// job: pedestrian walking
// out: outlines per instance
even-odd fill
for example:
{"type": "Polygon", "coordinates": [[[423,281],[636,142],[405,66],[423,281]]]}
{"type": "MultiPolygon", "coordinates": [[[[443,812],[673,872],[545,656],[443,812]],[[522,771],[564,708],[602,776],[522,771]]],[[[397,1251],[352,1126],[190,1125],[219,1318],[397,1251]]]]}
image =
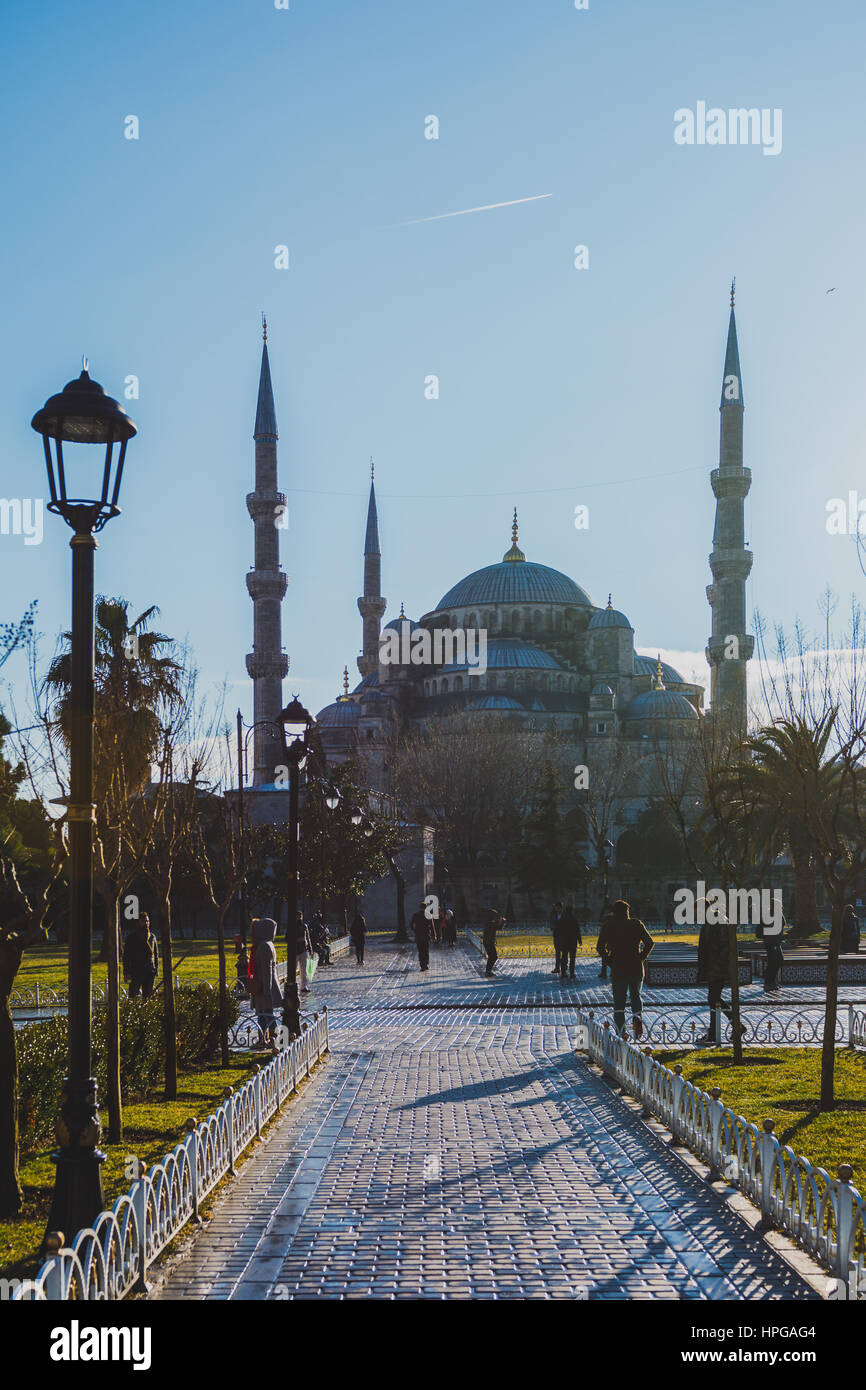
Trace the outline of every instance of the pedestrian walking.
{"type": "Polygon", "coordinates": [[[419,971],[427,971],[429,967],[430,923],[425,911],[426,902],[422,901],[421,905],[411,918],[410,925],[413,931],[418,953],[419,971]]]}
{"type": "MultiPolygon", "coordinates": [[[[716,1043],[719,1020],[719,1009],[731,1022],[733,1018],[731,1007],[723,998],[723,991],[731,985],[731,978],[727,919],[723,911],[709,907],[714,916],[718,916],[721,920],[711,923],[706,920],[699,930],[697,984],[707,984],[707,1001],[710,1013],[708,1032],[697,1040],[700,1046],[716,1043]]],[[[745,1025],[740,1024],[741,1036],[747,1031],[745,1025]]],[[[707,911],[707,901],[703,899],[704,915],[707,911]]],[[[701,900],[697,905],[700,911],[701,900]]]]}
{"type": "Polygon", "coordinates": [[[569,904],[565,909],[559,929],[561,942],[561,979],[565,981],[567,965],[570,978],[574,980],[577,948],[582,944],[582,937],[577,916],[569,904]]]}
{"type": "Polygon", "coordinates": [[[302,911],[298,911],[296,926],[296,945],[297,961],[300,983],[300,993],[309,993],[310,991],[307,981],[307,964],[309,956],[312,955],[312,946],[309,929],[305,923],[302,911]]]}
{"type": "Polygon", "coordinates": [[[124,941],[123,954],[123,971],[128,984],[128,997],[133,998],[139,995],[146,1000],[151,997],[158,971],[159,957],[158,946],[156,938],[150,929],[149,915],[143,912],[132,926],[124,941]]]}
{"type": "Polygon", "coordinates": [[[249,976],[249,959],[247,947],[242,938],[238,937],[236,941],[236,982],[233,993],[237,996],[242,997],[246,996],[249,976]]]}
{"type": "Polygon", "coordinates": [[[355,952],[358,967],[363,967],[364,963],[366,932],[366,921],[359,909],[353,917],[349,932],[352,945],[355,952]]]}
{"type": "Polygon", "coordinates": [[[625,1014],[626,998],[630,998],[635,1039],[639,1039],[643,1034],[641,993],[645,970],[645,962],[655,943],[641,919],[631,918],[629,904],[624,900],[617,900],[612,907],[611,912],[602,925],[597,948],[602,960],[609,966],[614,1006],[614,1024],[617,1031],[625,1037],[625,1014]]]}
{"type": "MultiPolygon", "coordinates": [[[[756,939],[763,940],[765,948],[765,964],[763,992],[767,994],[778,992],[778,984],[779,976],[784,960],[784,956],[781,943],[781,935],[767,936],[763,922],[756,925],[756,939]]],[[[782,915],[782,932],[786,924],[782,915]]]]}
{"type": "Polygon", "coordinates": [[[489,909],[483,929],[482,938],[487,957],[485,975],[489,977],[493,976],[495,964],[498,958],[498,953],[496,947],[496,935],[499,928],[504,924],[505,918],[495,909],[489,909]]]}
{"type": "Polygon", "coordinates": [[[277,925],[272,918],[253,919],[251,930],[252,956],[251,962],[250,995],[264,1042],[270,1043],[275,1036],[277,1028],[275,1010],[281,1006],[283,1001],[277,978],[277,962],[275,940],[277,925]]]}
{"type": "Polygon", "coordinates": [[[457,942],[457,928],[456,917],[453,909],[449,908],[445,910],[445,936],[450,949],[455,949],[457,942]]]}
{"type": "Polygon", "coordinates": [[[840,949],[841,953],[859,953],[861,936],[859,920],[853,904],[846,904],[843,913],[840,949]]]}
{"type": "Polygon", "coordinates": [[[553,939],[555,958],[553,974],[559,976],[561,968],[562,944],[562,924],[564,916],[563,904],[561,900],[555,900],[549,918],[549,926],[553,939]]]}

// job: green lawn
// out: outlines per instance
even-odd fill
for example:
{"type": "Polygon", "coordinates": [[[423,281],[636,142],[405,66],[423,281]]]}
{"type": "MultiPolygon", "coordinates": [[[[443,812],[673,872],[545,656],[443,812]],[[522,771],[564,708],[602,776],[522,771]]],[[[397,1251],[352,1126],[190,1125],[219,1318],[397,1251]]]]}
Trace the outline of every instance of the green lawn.
{"type": "MultiPolygon", "coordinates": [[[[16,986],[23,988],[33,988],[36,982],[50,989],[66,988],[67,979],[67,952],[65,947],[49,946],[37,946],[26,951],[16,978],[16,986]]],[[[174,974],[184,983],[207,981],[215,985],[218,981],[218,950],[216,941],[174,941],[173,946],[174,974]]],[[[95,958],[99,948],[97,943],[92,969],[92,977],[95,985],[102,987],[106,985],[107,965],[95,958]]],[[[226,967],[229,988],[235,983],[235,955],[232,942],[228,941],[226,947],[226,967]]],[[[278,959],[282,957],[278,945],[278,959]]]]}
{"type": "Polygon", "coordinates": [[[708,1092],[719,1086],[722,1102],[761,1128],[765,1119],[774,1119],[776,1137],[835,1178],[839,1164],[847,1161],[854,1169],[854,1186],[866,1194],[866,1055],[841,1049],[836,1052],[836,1111],[819,1115],[816,1104],[820,1089],[820,1049],[791,1048],[747,1049],[744,1066],[735,1068],[730,1051],[657,1051],[652,1055],[669,1068],[680,1062],[684,1077],[708,1092]]]}
{"type": "MultiPolygon", "coordinates": [[[[108,1156],[102,1172],[107,1208],[129,1187],[131,1180],[124,1172],[129,1156],[134,1155],[149,1165],[159,1161],[184,1137],[186,1118],[203,1119],[221,1103],[226,1085],[238,1088],[248,1078],[254,1065],[268,1059],[266,1053],[238,1054],[230,1068],[222,1069],[215,1063],[178,1077],[178,1101],[165,1104],[154,1094],[124,1106],[124,1141],[118,1145],[101,1144],[108,1156]]],[[[39,1267],[38,1248],[45,1231],[55,1171],[50,1158],[50,1146],[21,1157],[21,1178],[25,1196],[25,1207],[16,1220],[0,1221],[0,1276],[32,1277],[39,1267]]]]}
{"type": "MultiPolygon", "coordinates": [[[[552,936],[547,933],[537,934],[522,933],[513,935],[502,932],[497,939],[497,949],[500,956],[509,957],[537,956],[551,957],[555,954],[552,936]]],[[[654,938],[657,943],[698,946],[698,932],[681,932],[679,933],[658,933],[654,938]]],[[[597,935],[585,937],[583,945],[578,947],[577,956],[592,957],[596,955],[597,935]]],[[[741,944],[755,940],[753,936],[742,935],[738,939],[741,944]]]]}

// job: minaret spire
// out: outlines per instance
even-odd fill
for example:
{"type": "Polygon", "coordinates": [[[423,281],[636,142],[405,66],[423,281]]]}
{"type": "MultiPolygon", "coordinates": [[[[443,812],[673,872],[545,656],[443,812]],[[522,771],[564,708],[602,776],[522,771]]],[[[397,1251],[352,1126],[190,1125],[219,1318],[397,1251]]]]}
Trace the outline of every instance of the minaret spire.
{"type": "Polygon", "coordinates": [[[717,502],[712,554],[708,557],[714,581],[706,590],[712,613],[712,632],[706,652],[711,669],[711,702],[715,714],[727,713],[738,729],[745,732],[747,716],[747,663],[754,651],[754,637],[746,632],[746,583],[754,558],[745,545],[744,501],[751,487],[751,471],[743,465],[743,393],[735,313],[735,279],[731,286],[731,303],[720,407],[720,466],[711,473],[711,483],[717,502]]]}
{"type": "Polygon", "coordinates": [[[282,707],[282,681],[288,670],[288,659],[282,650],[281,627],[281,603],[287,587],[287,578],[279,563],[279,539],[282,517],[286,516],[286,496],[277,490],[277,429],[267,345],[267,321],[262,314],[263,344],[254,435],[255,445],[255,490],[246,496],[247,508],[254,525],[254,565],[245,578],[253,605],[253,650],[246,658],[246,668],[254,684],[254,786],[274,782],[276,768],[282,761],[279,734],[275,722],[282,707]]]}
{"type": "Polygon", "coordinates": [[[357,601],[362,618],[363,641],[361,654],[358,658],[359,671],[364,676],[376,670],[379,664],[379,646],[381,619],[386,609],[386,601],[381,595],[381,554],[374,477],[374,460],[370,458],[371,478],[364,548],[364,571],[363,594],[357,601]]]}

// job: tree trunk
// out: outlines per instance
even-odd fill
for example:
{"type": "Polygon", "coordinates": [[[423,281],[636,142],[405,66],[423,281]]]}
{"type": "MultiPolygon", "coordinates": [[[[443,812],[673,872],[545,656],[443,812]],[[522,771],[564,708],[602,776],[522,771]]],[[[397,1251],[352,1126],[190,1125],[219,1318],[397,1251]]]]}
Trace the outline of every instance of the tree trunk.
{"type": "Polygon", "coordinates": [[[792,866],[795,878],[794,931],[797,936],[808,936],[817,933],[820,929],[816,896],[816,876],[808,843],[804,846],[791,844],[792,866]]]}
{"type": "Polygon", "coordinates": [[[171,926],[171,910],[170,895],[166,894],[159,902],[160,934],[164,1000],[165,1067],[165,1082],[163,1098],[166,1102],[177,1100],[177,1045],[171,926]]]}
{"type": "Polygon", "coordinates": [[[218,906],[216,920],[218,949],[219,977],[220,1048],[221,1054],[221,1064],[224,1068],[229,1066],[228,1019],[228,1011],[224,922],[228,905],[218,906]]]}
{"type": "Polygon", "coordinates": [[[839,965],[844,895],[836,893],[832,905],[832,922],[828,950],[824,1029],[822,1045],[820,1102],[819,1107],[821,1112],[833,1111],[835,1107],[834,1095],[839,965]]]}
{"type": "Polygon", "coordinates": [[[408,934],[406,926],[405,909],[405,879],[393,859],[389,857],[389,864],[396,883],[397,932],[394,941],[400,943],[408,942],[408,934]]]}
{"type": "Polygon", "coordinates": [[[15,1217],[21,1209],[23,1197],[19,1176],[18,1071],[15,1031],[9,1001],[22,954],[21,946],[11,940],[0,945],[0,1218],[15,1217]]]}
{"type": "Polygon", "coordinates": [[[728,955],[731,984],[731,1000],[733,1059],[734,1065],[743,1065],[743,1052],[741,1032],[740,998],[738,972],[738,939],[736,923],[728,923],[728,955]]]}
{"type": "Polygon", "coordinates": [[[107,1077],[106,1103],[108,1115],[108,1143],[120,1143],[123,1137],[120,1068],[120,992],[119,899],[113,892],[97,884],[97,890],[103,903],[105,920],[104,939],[107,949],[107,972],[106,1043],[107,1077]]]}

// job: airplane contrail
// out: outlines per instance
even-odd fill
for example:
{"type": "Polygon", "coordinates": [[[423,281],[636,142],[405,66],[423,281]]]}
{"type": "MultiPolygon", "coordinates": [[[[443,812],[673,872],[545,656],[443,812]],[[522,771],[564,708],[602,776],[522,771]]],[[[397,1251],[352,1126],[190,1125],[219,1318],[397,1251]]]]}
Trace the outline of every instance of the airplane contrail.
{"type": "Polygon", "coordinates": [[[423,223],[484,211],[545,199],[554,196],[549,193],[530,197],[446,213],[420,219],[411,220],[397,225],[402,226],[416,225],[423,223]]]}

